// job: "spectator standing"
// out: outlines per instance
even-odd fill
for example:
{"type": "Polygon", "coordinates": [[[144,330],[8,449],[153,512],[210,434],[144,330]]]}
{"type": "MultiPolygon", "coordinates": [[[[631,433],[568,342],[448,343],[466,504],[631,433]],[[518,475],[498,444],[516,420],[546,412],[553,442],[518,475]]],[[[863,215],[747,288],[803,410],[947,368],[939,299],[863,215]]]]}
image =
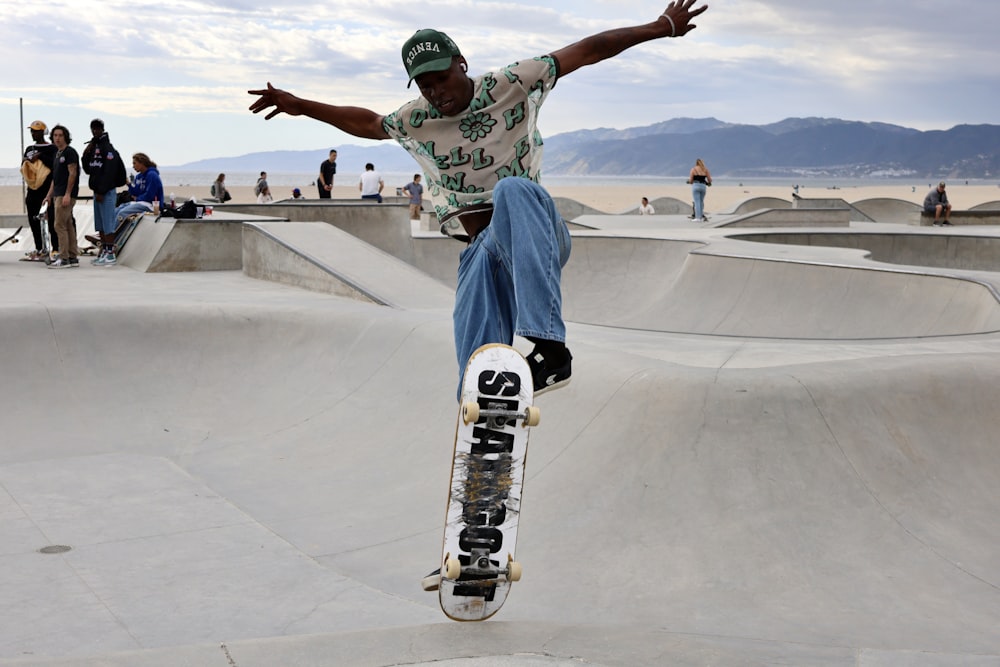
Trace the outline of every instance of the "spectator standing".
{"type": "Polygon", "coordinates": [[[952,206],[948,200],[946,192],[946,183],[942,181],[935,189],[931,190],[925,198],[923,206],[925,213],[934,215],[933,226],[951,226],[950,217],[952,206]],[[943,213],[944,219],[941,219],[943,213]]]}
{"type": "MultiPolygon", "coordinates": [[[[47,257],[41,219],[39,221],[39,214],[48,194],[52,180],[52,171],[57,150],[55,146],[45,140],[46,123],[36,119],[28,126],[34,144],[25,149],[22,164],[22,174],[26,168],[33,171],[43,164],[49,173],[40,181],[29,183],[26,194],[25,203],[29,224],[34,239],[35,249],[22,258],[27,261],[42,261],[47,257]]],[[[54,249],[58,249],[54,227],[54,207],[48,206],[46,210],[46,217],[54,249]]]]}
{"type": "Polygon", "coordinates": [[[255,186],[254,192],[258,199],[258,203],[260,203],[260,198],[263,192],[267,190],[269,197],[269,186],[267,180],[267,173],[264,171],[262,171],[255,186]]]}
{"type": "Polygon", "coordinates": [[[336,165],[337,151],[331,149],[329,153],[329,157],[321,163],[317,183],[319,198],[324,199],[330,199],[332,195],[332,190],[336,172],[336,165]]]}
{"type": "Polygon", "coordinates": [[[49,268],[75,268],[79,266],[78,257],[79,252],[73,218],[73,207],[79,194],[80,164],[79,154],[70,145],[72,139],[68,129],[61,125],[55,125],[52,130],[50,137],[57,150],[54,162],[52,180],[47,198],[50,207],[55,207],[55,228],[59,241],[59,257],[49,265],[49,268]]]}
{"type": "Polygon", "coordinates": [[[409,197],[409,212],[410,220],[419,220],[422,207],[422,196],[424,189],[421,183],[421,174],[418,173],[413,175],[413,181],[405,186],[403,190],[409,197]]]}
{"type": "Polygon", "coordinates": [[[89,176],[88,184],[93,193],[94,223],[103,245],[107,246],[107,236],[113,236],[116,230],[115,208],[117,204],[117,196],[116,187],[127,182],[124,163],[111,143],[102,119],[93,119],[90,125],[92,138],[85,148],[81,158],[82,168],[89,176]]]}
{"type": "Polygon", "coordinates": [[[365,170],[361,175],[358,186],[362,199],[376,200],[379,204],[383,202],[383,198],[381,193],[384,188],[384,182],[380,174],[376,171],[373,163],[366,163],[365,170]]]}
{"type": "Polygon", "coordinates": [[[641,202],[639,209],[639,215],[651,215],[655,214],[655,209],[651,205],[647,197],[642,197],[641,202]]]}
{"type": "Polygon", "coordinates": [[[692,191],[694,214],[695,221],[704,222],[708,221],[704,211],[704,204],[707,187],[711,186],[712,182],[711,174],[702,159],[698,158],[693,168],[691,169],[687,183],[692,185],[692,191]]]}

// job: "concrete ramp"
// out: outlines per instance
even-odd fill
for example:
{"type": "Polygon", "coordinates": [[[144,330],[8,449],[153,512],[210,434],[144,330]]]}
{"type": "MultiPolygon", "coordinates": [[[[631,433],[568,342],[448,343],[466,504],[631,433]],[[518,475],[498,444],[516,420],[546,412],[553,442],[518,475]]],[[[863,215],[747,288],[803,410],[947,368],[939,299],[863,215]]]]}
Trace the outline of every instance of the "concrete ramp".
{"type": "Polygon", "coordinates": [[[430,309],[451,310],[454,300],[454,291],[411,266],[337,228],[323,222],[245,223],[243,234],[243,271],[247,276],[363,300],[382,305],[413,310],[430,309]]]}
{"type": "MultiPolygon", "coordinates": [[[[797,249],[800,260],[785,257],[789,252],[777,247],[716,238],[712,243],[675,239],[604,237],[592,235],[574,237],[574,257],[564,270],[564,312],[567,319],[591,324],[656,331],[746,337],[815,339],[856,339],[911,338],[989,333],[1000,330],[1000,302],[992,285],[969,278],[881,266],[864,261],[867,250],[824,248],[797,249]]],[[[765,240],[774,234],[760,234],[765,240]]]]}
{"type": "MultiPolygon", "coordinates": [[[[1000,659],[1000,494],[1000,411],[1000,344],[995,337],[870,346],[713,339],[573,326],[573,384],[540,399],[543,423],[533,431],[517,552],[526,572],[495,622],[465,626],[448,622],[416,581],[437,564],[456,412],[454,362],[448,313],[405,311],[245,278],[240,273],[150,274],[85,267],[74,284],[57,272],[33,272],[0,300],[0,339],[19,354],[6,357],[0,402],[17,410],[5,423],[0,460],[0,664],[99,667],[135,665],[497,665],[826,665],[844,667],[996,665],[1000,659]],[[113,303],[84,302],[87,275],[116,283],[113,303]],[[92,396],[112,401],[113,417],[99,407],[92,396]],[[49,555],[38,550],[61,545],[69,549],[49,555]]],[[[9,279],[20,269],[8,259],[0,267],[9,279]]]]}
{"type": "Polygon", "coordinates": [[[664,294],[661,308],[656,310],[655,329],[719,335],[811,339],[864,339],[944,336],[1000,331],[1000,305],[990,287],[976,282],[926,274],[859,269],[852,267],[821,266],[759,259],[726,257],[697,253],[689,256],[675,283],[664,294]]]}
{"type": "Polygon", "coordinates": [[[790,201],[775,197],[752,197],[739,202],[730,209],[723,213],[732,214],[743,214],[766,209],[775,209],[792,208],[793,204],[790,201]]]}
{"type": "MultiPolygon", "coordinates": [[[[540,398],[541,424],[532,432],[517,552],[525,573],[496,619],[483,624],[452,624],[417,582],[438,564],[457,407],[451,312],[453,291],[400,259],[327,223],[257,222],[245,225],[140,227],[129,265],[46,272],[0,252],[1,404],[7,407],[0,440],[0,665],[24,667],[215,667],[447,665],[457,667],[681,666],[982,667],[1000,665],[1000,328],[995,271],[880,265],[866,248],[756,243],[708,228],[577,233],[564,277],[564,301],[574,359],[572,384],[540,398]],[[174,237],[190,245],[217,233],[237,237],[241,271],[143,271],[140,266],[189,258],[205,263],[214,250],[194,247],[153,260],[174,237]]],[[[369,233],[417,262],[453,265],[456,243],[412,244],[395,223],[369,233]]]]}
{"type": "Polygon", "coordinates": [[[566,220],[570,221],[582,215],[605,215],[605,213],[587,205],[582,204],[575,200],[563,197],[553,197],[553,201],[560,215],[566,220]]]}
{"type": "Polygon", "coordinates": [[[841,231],[791,232],[753,232],[742,235],[735,235],[728,238],[759,242],[813,247],[818,246],[860,249],[869,254],[873,261],[902,265],[908,265],[914,269],[931,267],[963,270],[996,272],[1000,271],[1000,238],[992,235],[978,235],[974,231],[964,230],[945,233],[923,233],[918,231],[909,233],[881,233],[869,229],[862,232],[841,231]]]}
{"type": "Polygon", "coordinates": [[[853,204],[854,208],[860,211],[873,221],[880,223],[913,224],[923,207],[915,203],[900,199],[892,198],[872,198],[858,201],[853,204]]]}
{"type": "Polygon", "coordinates": [[[144,215],[139,222],[118,256],[118,263],[138,271],[145,272],[160,266],[158,258],[175,226],[177,220],[173,218],[157,218],[151,215],[144,215]]]}
{"type": "MultiPolygon", "coordinates": [[[[693,205],[689,202],[685,202],[673,197],[660,197],[649,201],[655,211],[655,215],[689,215],[693,213],[693,205]]],[[[624,215],[639,215],[638,208],[640,207],[636,206],[622,213],[624,215]]]]}
{"type": "Polygon", "coordinates": [[[138,271],[154,273],[239,270],[242,266],[242,226],[244,222],[261,222],[285,220],[279,217],[253,216],[245,214],[220,211],[209,217],[197,219],[180,219],[145,215],[134,230],[120,254],[119,263],[138,271]]]}

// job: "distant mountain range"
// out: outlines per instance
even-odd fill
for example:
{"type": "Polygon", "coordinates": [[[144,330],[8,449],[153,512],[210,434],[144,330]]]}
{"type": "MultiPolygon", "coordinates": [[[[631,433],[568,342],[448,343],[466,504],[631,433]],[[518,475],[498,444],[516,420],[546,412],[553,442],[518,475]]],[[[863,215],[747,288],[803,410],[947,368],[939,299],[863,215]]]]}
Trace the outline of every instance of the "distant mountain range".
{"type": "MultiPolygon", "coordinates": [[[[678,118],[647,126],[619,130],[603,128],[558,134],[545,138],[544,173],[556,175],[623,175],[684,176],[698,157],[703,158],[714,175],[732,177],[891,177],[987,179],[1000,177],[1000,125],[960,125],[945,131],[921,131],[896,125],[821,118],[791,118],[769,125],[730,124],[713,118],[698,119],[678,118]]],[[[183,170],[256,172],[262,170],[297,173],[316,171],[332,146],[313,151],[276,151],[197,161],[176,167],[183,170]]],[[[373,162],[381,172],[404,173],[417,170],[416,163],[395,142],[369,146],[338,145],[338,173],[359,174],[366,162],[373,162]]]]}

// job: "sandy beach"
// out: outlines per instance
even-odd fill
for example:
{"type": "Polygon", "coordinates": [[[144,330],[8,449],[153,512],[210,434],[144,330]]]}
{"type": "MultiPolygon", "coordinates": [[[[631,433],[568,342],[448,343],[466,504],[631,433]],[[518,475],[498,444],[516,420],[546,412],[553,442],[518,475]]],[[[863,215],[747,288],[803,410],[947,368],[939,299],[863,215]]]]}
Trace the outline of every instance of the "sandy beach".
{"type": "MultiPolygon", "coordinates": [[[[648,185],[578,186],[553,186],[548,189],[553,195],[572,199],[606,213],[622,213],[637,207],[642,196],[648,197],[654,204],[657,198],[671,197],[690,202],[690,187],[676,182],[680,179],[664,179],[664,185],[655,188],[648,185]]],[[[841,198],[850,203],[872,198],[895,198],[921,204],[928,190],[927,183],[919,185],[909,184],[832,188],[801,186],[798,194],[804,198],[841,198]]],[[[792,192],[791,186],[747,186],[736,184],[717,183],[708,192],[706,199],[706,210],[709,214],[727,211],[747,199],[755,197],[777,197],[791,202],[792,192]]],[[[948,186],[949,198],[956,210],[964,210],[983,203],[1000,201],[1000,188],[996,185],[967,185],[957,182],[948,186]]],[[[0,215],[13,215],[23,212],[21,188],[17,186],[0,186],[0,215]]],[[[207,186],[167,186],[168,193],[173,192],[179,200],[208,196],[207,186]]],[[[234,203],[250,203],[256,200],[252,186],[235,186],[230,189],[234,203]]],[[[357,187],[344,185],[334,187],[334,198],[358,199],[357,187]]],[[[273,190],[276,199],[291,196],[291,187],[276,186],[273,190]]],[[[396,187],[402,187],[405,183],[387,183],[386,193],[394,193],[396,187]]],[[[314,189],[308,186],[304,191],[309,199],[315,199],[314,189]]],[[[90,195],[85,187],[81,194],[90,195]]]]}

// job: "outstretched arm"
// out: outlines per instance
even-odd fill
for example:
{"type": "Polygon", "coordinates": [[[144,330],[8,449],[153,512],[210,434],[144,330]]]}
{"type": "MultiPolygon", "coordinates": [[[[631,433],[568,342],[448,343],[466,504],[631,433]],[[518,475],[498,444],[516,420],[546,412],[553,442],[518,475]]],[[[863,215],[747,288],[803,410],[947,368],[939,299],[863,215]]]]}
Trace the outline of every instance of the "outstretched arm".
{"type": "Polygon", "coordinates": [[[705,5],[692,10],[692,6],[699,0],[675,0],[669,4],[664,12],[655,20],[650,23],[632,27],[609,30],[583,39],[552,53],[560,64],[560,76],[564,76],[580,68],[615,56],[627,49],[644,42],[667,37],[680,37],[697,27],[689,21],[706,10],[709,6],[705,5]]]}
{"type": "Polygon", "coordinates": [[[358,137],[372,139],[386,139],[390,138],[382,126],[383,117],[371,110],[359,107],[336,106],[297,97],[268,83],[266,89],[250,90],[248,94],[260,96],[249,108],[255,114],[274,107],[264,118],[268,120],[282,112],[293,116],[304,115],[331,125],[343,131],[358,137]]]}

